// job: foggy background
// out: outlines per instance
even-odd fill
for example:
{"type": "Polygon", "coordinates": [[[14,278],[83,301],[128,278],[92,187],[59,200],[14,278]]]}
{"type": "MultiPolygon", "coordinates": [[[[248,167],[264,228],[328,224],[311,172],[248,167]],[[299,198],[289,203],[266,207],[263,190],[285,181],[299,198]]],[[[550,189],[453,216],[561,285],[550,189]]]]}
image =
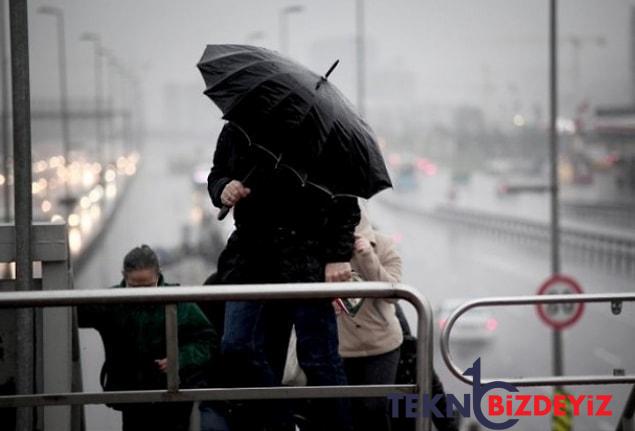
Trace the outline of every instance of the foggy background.
{"type": "MultiPolygon", "coordinates": [[[[548,14],[546,1],[503,0],[463,1],[369,1],[365,2],[367,93],[369,118],[374,126],[398,134],[409,123],[444,124],[457,106],[467,105],[481,108],[488,124],[506,127],[515,113],[545,122],[547,117],[548,76],[547,72],[548,14]],[[402,125],[387,124],[396,120],[402,125]]],[[[147,124],[150,130],[206,131],[218,115],[202,95],[202,81],[195,67],[207,43],[249,43],[279,50],[279,14],[288,1],[243,1],[221,2],[192,0],[177,2],[164,0],[109,1],[30,1],[30,26],[32,97],[36,100],[57,98],[56,43],[53,20],[34,12],[40,4],[63,5],[66,18],[70,88],[70,98],[87,99],[92,97],[92,58],[90,44],[78,42],[82,32],[90,31],[101,35],[104,46],[112,50],[118,59],[137,74],[142,82],[147,124]],[[169,98],[169,92],[179,95],[176,100],[169,98]]],[[[577,105],[585,100],[594,105],[622,105],[631,103],[633,96],[630,19],[631,0],[564,0],[559,2],[560,24],[559,64],[562,115],[570,116],[577,105]],[[582,40],[580,47],[575,49],[572,37],[582,40]]],[[[342,60],[331,79],[355,102],[355,1],[324,1],[304,2],[305,11],[288,16],[289,38],[289,55],[316,71],[324,73],[336,58],[342,60]]]]}
{"type": "MultiPolygon", "coordinates": [[[[158,251],[168,280],[198,286],[214,269],[217,256],[231,228],[231,219],[219,224],[206,192],[206,179],[221,123],[221,113],[203,93],[204,83],[196,66],[207,43],[245,43],[280,50],[286,42],[285,54],[323,75],[336,59],[342,60],[330,78],[355,105],[361,100],[365,117],[377,134],[395,186],[367,203],[375,225],[394,239],[404,260],[403,282],[420,289],[435,309],[435,337],[455,304],[488,296],[533,295],[550,274],[548,168],[548,0],[364,1],[364,98],[358,98],[356,0],[289,1],[43,0],[29,2],[29,28],[34,178],[34,219],[39,221],[68,220],[76,288],[94,288],[119,283],[122,256],[133,247],[146,242],[158,251]],[[54,17],[37,12],[43,4],[61,8],[65,19],[70,125],[69,173],[63,168],[57,35],[54,17]],[[107,54],[102,56],[104,98],[95,101],[95,45],[80,38],[86,31],[98,35],[107,54]],[[78,205],[66,208],[60,203],[69,193],[77,197],[78,205]],[[284,13],[291,6],[302,6],[300,12],[284,13]],[[100,142],[96,131],[100,124],[105,130],[100,142]]],[[[558,171],[561,189],[563,272],[575,276],[585,293],[632,292],[635,270],[635,0],[559,0],[559,148],[558,171]]],[[[539,376],[552,375],[551,329],[539,320],[533,306],[488,311],[468,319],[451,346],[458,364],[464,369],[481,356],[484,377],[539,376]]],[[[579,323],[563,332],[564,374],[633,374],[635,369],[635,309],[626,303],[621,316],[612,315],[608,304],[587,306],[579,323]]],[[[615,385],[598,387],[568,387],[572,393],[611,393],[614,397],[612,418],[575,418],[575,430],[614,430],[631,387],[615,385]]],[[[103,351],[96,331],[81,330],[84,390],[97,391],[103,351]]],[[[119,413],[104,406],[86,407],[88,429],[107,430],[119,428],[119,413]]],[[[436,338],[434,365],[449,392],[459,395],[471,389],[450,374],[439,356],[436,338]]],[[[522,419],[514,430],[548,430],[549,417],[522,419]]],[[[12,183],[10,171],[0,174],[0,188],[12,183]]],[[[526,390],[550,395],[551,387],[526,390]]],[[[0,0],[5,19],[9,1],[0,0]]],[[[414,311],[407,307],[408,318],[414,323],[414,311]]]]}

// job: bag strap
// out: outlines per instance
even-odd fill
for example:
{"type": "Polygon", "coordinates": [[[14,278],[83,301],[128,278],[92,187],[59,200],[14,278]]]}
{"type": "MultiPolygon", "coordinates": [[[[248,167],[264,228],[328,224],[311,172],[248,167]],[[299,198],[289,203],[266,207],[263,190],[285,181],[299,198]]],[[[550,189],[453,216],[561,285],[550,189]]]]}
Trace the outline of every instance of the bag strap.
{"type": "Polygon", "coordinates": [[[398,319],[404,336],[411,336],[412,334],[410,327],[403,310],[400,304],[396,302],[395,307],[396,311],[396,315],[398,319]]]}

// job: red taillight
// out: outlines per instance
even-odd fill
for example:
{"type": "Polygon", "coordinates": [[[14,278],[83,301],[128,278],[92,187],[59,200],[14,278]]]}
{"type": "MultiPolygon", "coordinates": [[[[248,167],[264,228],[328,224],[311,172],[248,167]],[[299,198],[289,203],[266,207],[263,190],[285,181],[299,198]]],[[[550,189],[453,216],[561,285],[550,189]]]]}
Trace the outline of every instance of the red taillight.
{"type": "Polygon", "coordinates": [[[437,174],[438,170],[437,166],[433,163],[424,158],[421,158],[417,159],[416,164],[417,169],[423,172],[427,175],[429,176],[433,176],[437,174]]]}
{"type": "Polygon", "coordinates": [[[496,319],[494,318],[488,318],[486,322],[486,329],[490,331],[493,331],[497,329],[498,323],[496,319]]]}
{"type": "Polygon", "coordinates": [[[440,319],[439,321],[439,325],[440,329],[444,329],[445,325],[446,325],[447,321],[446,319],[440,319]]]}

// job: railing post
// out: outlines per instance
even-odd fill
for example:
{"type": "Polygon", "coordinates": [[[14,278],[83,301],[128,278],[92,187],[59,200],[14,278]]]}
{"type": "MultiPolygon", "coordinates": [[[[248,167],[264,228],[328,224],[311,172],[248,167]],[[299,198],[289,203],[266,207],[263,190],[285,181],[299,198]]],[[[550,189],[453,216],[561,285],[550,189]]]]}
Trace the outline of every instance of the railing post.
{"type": "MultiPolygon", "coordinates": [[[[417,326],[417,359],[416,368],[417,390],[417,398],[420,407],[425,396],[431,396],[432,381],[433,343],[433,323],[432,310],[429,302],[419,297],[408,298],[415,307],[418,315],[417,326]]],[[[429,431],[431,424],[430,418],[425,418],[419,408],[416,415],[415,428],[416,431],[429,431]]]]}
{"type": "Polygon", "coordinates": [[[179,389],[179,369],[178,334],[178,319],[177,304],[167,304],[165,307],[166,343],[167,363],[167,389],[171,392],[177,392],[179,389]]]}

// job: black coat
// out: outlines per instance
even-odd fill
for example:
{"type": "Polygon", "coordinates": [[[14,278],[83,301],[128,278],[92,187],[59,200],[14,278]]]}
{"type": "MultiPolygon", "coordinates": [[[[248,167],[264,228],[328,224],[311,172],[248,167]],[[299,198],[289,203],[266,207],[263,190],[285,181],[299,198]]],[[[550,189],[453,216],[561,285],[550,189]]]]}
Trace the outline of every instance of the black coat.
{"type": "Polygon", "coordinates": [[[332,199],[322,192],[303,186],[289,171],[271,169],[269,161],[250,149],[246,137],[228,122],[224,127],[219,137],[214,157],[213,166],[208,178],[208,189],[213,205],[222,207],[220,197],[225,185],[233,179],[242,180],[254,166],[258,166],[245,185],[251,188],[251,194],[237,203],[234,209],[234,217],[237,228],[220,258],[218,268],[220,281],[249,283],[280,282],[323,281],[323,269],[325,264],[331,262],[348,262],[352,256],[354,240],[354,230],[360,219],[359,207],[355,198],[348,197],[332,199]]]}

